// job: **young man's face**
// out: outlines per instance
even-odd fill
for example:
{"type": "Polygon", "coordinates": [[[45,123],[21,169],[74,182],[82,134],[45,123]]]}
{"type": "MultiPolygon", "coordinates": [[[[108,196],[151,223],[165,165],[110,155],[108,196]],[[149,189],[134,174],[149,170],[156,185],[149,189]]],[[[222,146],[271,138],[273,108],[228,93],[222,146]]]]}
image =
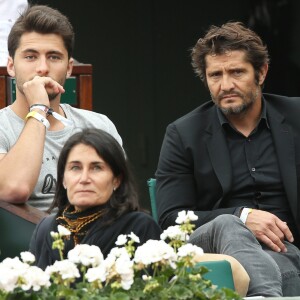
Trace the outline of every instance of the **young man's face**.
{"type": "MultiPolygon", "coordinates": [[[[40,34],[36,32],[30,32],[22,35],[19,46],[16,51],[14,58],[9,58],[7,67],[10,75],[14,76],[16,79],[16,85],[19,92],[23,94],[23,84],[28,81],[32,80],[36,76],[44,77],[45,76],[50,77],[54,80],[63,85],[65,81],[70,75],[72,70],[73,60],[68,58],[68,54],[61,37],[56,34],[40,34]]],[[[49,95],[50,100],[54,99],[57,95],[49,95]]]]}
{"type": "Polygon", "coordinates": [[[220,55],[206,55],[206,75],[208,87],[213,101],[226,115],[235,114],[239,114],[246,111],[253,106],[256,100],[261,97],[261,88],[260,86],[264,81],[265,76],[267,72],[267,65],[262,69],[259,75],[258,83],[255,78],[255,71],[252,65],[245,60],[245,53],[242,51],[236,50],[220,55]]]}

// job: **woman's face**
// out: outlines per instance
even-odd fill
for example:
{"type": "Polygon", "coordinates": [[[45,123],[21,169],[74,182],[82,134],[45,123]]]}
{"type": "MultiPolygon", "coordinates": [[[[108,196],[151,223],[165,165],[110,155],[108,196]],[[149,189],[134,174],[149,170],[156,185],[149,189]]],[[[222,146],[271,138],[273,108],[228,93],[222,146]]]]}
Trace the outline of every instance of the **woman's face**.
{"type": "Polygon", "coordinates": [[[70,152],[68,156],[64,172],[63,184],[67,191],[68,200],[76,209],[83,210],[92,207],[104,204],[109,200],[114,190],[118,188],[120,184],[119,178],[115,177],[109,165],[99,156],[94,148],[90,146],[82,144],[77,144],[70,152]]]}

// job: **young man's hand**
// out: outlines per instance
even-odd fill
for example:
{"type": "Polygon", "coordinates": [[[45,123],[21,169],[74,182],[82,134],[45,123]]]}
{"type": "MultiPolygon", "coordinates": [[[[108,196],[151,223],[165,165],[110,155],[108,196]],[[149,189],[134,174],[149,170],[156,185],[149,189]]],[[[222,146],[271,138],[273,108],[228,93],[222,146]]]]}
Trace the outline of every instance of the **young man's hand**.
{"type": "Polygon", "coordinates": [[[55,96],[59,94],[60,93],[64,93],[64,88],[57,82],[51,78],[49,77],[45,77],[35,76],[32,80],[28,81],[23,84],[23,91],[26,97],[29,107],[34,104],[43,104],[49,107],[50,107],[49,99],[49,95],[55,96]]]}

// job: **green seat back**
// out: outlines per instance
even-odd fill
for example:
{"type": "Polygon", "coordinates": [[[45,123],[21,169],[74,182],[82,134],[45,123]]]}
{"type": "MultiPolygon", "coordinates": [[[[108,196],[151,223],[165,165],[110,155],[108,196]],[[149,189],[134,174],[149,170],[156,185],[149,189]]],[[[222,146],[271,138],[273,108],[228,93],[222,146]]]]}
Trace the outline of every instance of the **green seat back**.
{"type": "Polygon", "coordinates": [[[149,193],[151,205],[152,216],[157,223],[158,221],[158,217],[156,201],[156,179],[152,178],[149,178],[147,182],[149,193]]]}
{"type": "Polygon", "coordinates": [[[30,222],[0,207],[0,226],[1,230],[0,245],[0,262],[7,257],[12,257],[19,256],[21,251],[28,251],[30,242],[31,236],[35,228],[36,224],[30,222]]]}
{"type": "Polygon", "coordinates": [[[213,261],[201,262],[197,264],[207,267],[206,268],[210,271],[206,273],[205,273],[203,277],[208,280],[210,280],[213,284],[218,286],[218,288],[222,288],[225,287],[230,289],[235,290],[231,266],[229,262],[225,260],[220,260],[222,261],[213,261]]]}

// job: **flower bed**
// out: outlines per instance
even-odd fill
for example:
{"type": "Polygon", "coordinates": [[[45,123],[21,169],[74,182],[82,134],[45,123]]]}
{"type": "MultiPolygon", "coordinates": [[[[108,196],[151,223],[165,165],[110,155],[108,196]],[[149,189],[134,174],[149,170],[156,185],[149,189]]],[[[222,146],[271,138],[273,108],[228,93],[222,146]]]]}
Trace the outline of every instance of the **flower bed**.
{"type": "Polygon", "coordinates": [[[52,232],[53,248],[60,252],[61,260],[48,267],[44,271],[33,265],[35,258],[30,252],[22,252],[19,258],[6,258],[0,264],[0,300],[25,299],[39,300],[43,299],[95,299],[100,300],[111,299],[115,300],[164,299],[242,299],[234,291],[224,288],[218,289],[209,281],[202,277],[208,270],[202,266],[196,266],[199,259],[203,254],[203,250],[197,246],[187,243],[194,226],[191,221],[198,219],[193,212],[180,212],[176,221],[178,225],[170,227],[162,233],[161,240],[150,240],[135,249],[135,245],[139,243],[139,239],[134,233],[119,236],[116,242],[116,247],[112,249],[108,256],[104,259],[101,250],[97,246],[82,244],[69,251],[67,259],[62,259],[62,250],[64,246],[63,237],[70,234],[67,229],[59,225],[58,232],[52,232]]]}

